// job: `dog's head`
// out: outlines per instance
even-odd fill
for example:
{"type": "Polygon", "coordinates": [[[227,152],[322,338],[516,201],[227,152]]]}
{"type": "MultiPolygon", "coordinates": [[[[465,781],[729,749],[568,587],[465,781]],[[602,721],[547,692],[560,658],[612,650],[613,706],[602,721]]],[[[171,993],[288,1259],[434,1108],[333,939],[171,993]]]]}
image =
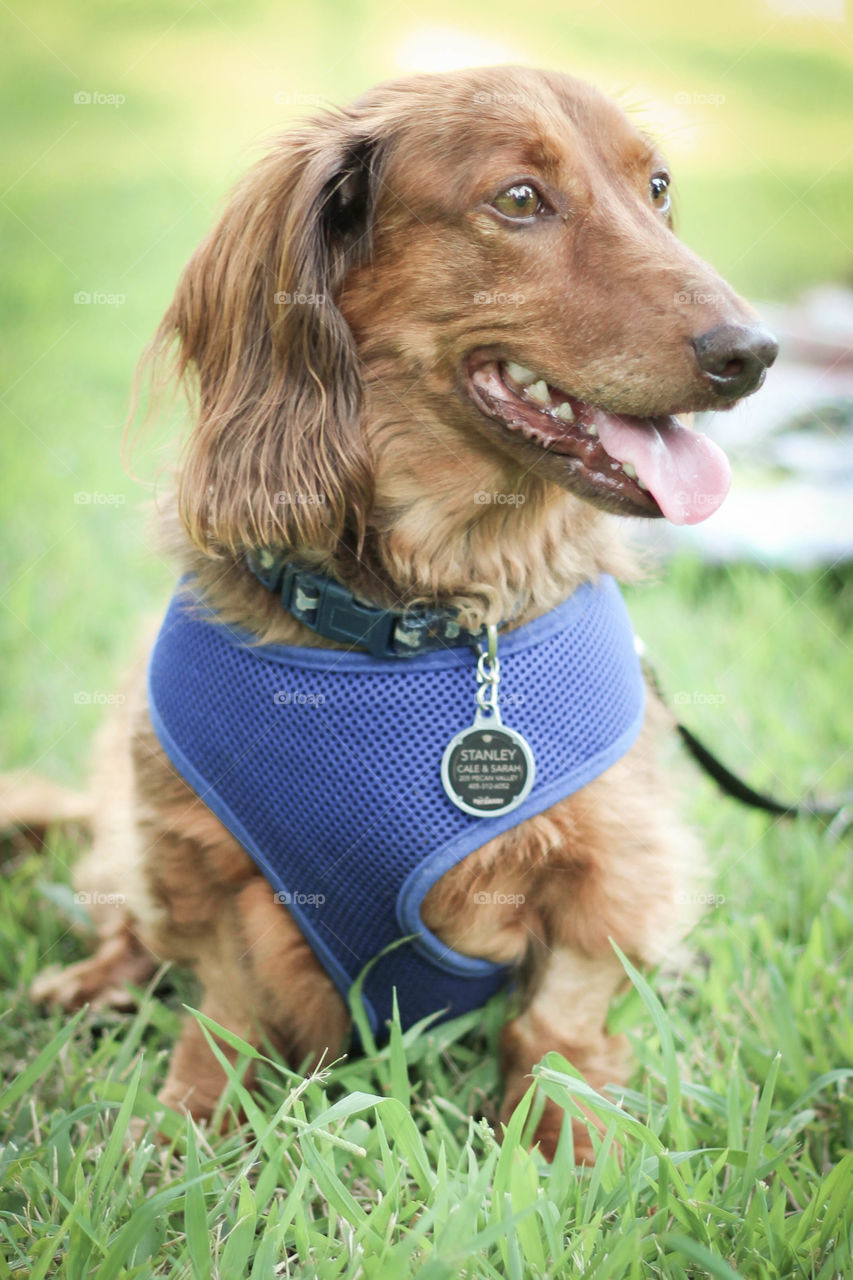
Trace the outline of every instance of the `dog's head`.
{"type": "Polygon", "coordinates": [[[728,466],[717,447],[676,421],[679,414],[729,406],[758,387],[776,354],[776,342],[722,279],[674,237],[670,209],[670,173],[655,145],[610,101],[585,83],[557,73],[501,67],[436,76],[421,76],[379,87],[341,113],[328,114],[287,135],[237,190],[221,221],[188,265],[158,338],[162,347],[179,335],[179,373],[194,376],[198,408],[180,485],[183,519],[197,545],[210,549],[270,545],[332,553],[337,544],[360,545],[376,514],[433,489],[469,523],[478,517],[474,493],[520,489],[528,480],[612,511],[692,522],[714,511],[728,487],[728,466]]]}

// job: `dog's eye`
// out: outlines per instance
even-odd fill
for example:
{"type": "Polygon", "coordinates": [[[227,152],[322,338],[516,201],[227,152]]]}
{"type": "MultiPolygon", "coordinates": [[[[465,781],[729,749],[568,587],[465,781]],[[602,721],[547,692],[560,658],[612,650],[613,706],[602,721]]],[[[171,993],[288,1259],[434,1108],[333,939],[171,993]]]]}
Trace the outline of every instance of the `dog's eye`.
{"type": "Polygon", "coordinates": [[[671,178],[665,173],[654,174],[650,180],[649,187],[651,202],[659,212],[665,214],[669,211],[671,202],[669,191],[671,178]]]}
{"type": "Polygon", "coordinates": [[[504,216],[516,220],[529,220],[539,213],[544,212],[547,208],[538,191],[531,183],[517,183],[502,191],[492,202],[494,208],[504,216]]]}

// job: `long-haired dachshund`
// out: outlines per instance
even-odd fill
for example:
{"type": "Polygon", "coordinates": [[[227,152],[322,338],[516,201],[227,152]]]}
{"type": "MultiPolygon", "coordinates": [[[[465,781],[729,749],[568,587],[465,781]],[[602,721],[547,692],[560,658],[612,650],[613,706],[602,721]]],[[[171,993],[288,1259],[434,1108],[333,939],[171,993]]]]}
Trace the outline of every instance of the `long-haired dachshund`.
{"type": "MultiPolygon", "coordinates": [[[[693,836],[677,821],[655,744],[667,716],[645,694],[615,577],[632,572],[611,514],[696,523],[720,505],[730,480],[724,455],[678,416],[728,406],[758,388],[777,348],[750,308],[672,233],[669,168],[654,143],[593,87],[560,73],[500,67],[398,80],[286,133],[242,183],[185,270],[150,351],[156,384],[179,378],[190,394],[191,428],[165,524],[183,575],[150,660],[141,662],[102,737],[90,808],[95,839],[74,880],[91,901],[101,943],[91,959],[40,976],[33,994],[65,1005],[121,1001],[165,959],[194,969],[204,987],[202,1011],[255,1044],[270,1040],[295,1066],[341,1050],[351,1026],[346,992],[370,961],[364,1004],[380,1036],[396,1000],[403,1022],[476,1008],[504,984],[510,992],[501,1048],[507,1118],[542,1054],[558,1049],[598,1088],[623,1075],[624,1047],[604,1028],[609,1002],[625,976],[610,939],[638,963],[657,964],[690,927],[689,886],[702,860],[693,836]]],[[[195,1019],[187,1019],[160,1099],[209,1117],[225,1081],[195,1019]]],[[[536,1138],[552,1154],[563,1112],[548,1102],[536,1138]]],[[[578,1125],[577,1152],[589,1154],[589,1134],[578,1125]]]]}

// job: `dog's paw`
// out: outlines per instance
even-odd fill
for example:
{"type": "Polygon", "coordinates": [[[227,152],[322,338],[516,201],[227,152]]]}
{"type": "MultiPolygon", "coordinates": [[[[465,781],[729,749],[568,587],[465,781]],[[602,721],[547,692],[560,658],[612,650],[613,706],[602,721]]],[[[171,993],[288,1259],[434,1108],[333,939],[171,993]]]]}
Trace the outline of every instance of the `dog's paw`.
{"type": "MultiPolygon", "coordinates": [[[[555,1156],[561,1133],[565,1114],[562,1108],[549,1100],[534,1134],[532,1146],[538,1146],[540,1151],[550,1164],[555,1156]]],[[[595,1152],[588,1127],[577,1116],[571,1119],[573,1143],[574,1158],[576,1165],[593,1164],[595,1160],[595,1152]]]]}
{"type": "Polygon", "coordinates": [[[137,1000],[129,990],[122,985],[110,981],[100,964],[94,958],[66,967],[52,966],[39,973],[30,986],[30,999],[35,1003],[60,1008],[71,1013],[87,1004],[96,1010],[110,1008],[125,1012],[133,1011],[137,1006],[137,1000]]]}
{"type": "Polygon", "coordinates": [[[182,1116],[190,1115],[195,1123],[221,1137],[227,1136],[247,1123],[247,1116],[241,1106],[230,1103],[218,1114],[220,1100],[218,1096],[205,1095],[192,1085],[169,1077],[157,1095],[159,1103],[182,1116]]]}
{"type": "MultiPolygon", "coordinates": [[[[542,1155],[549,1163],[553,1161],[560,1138],[566,1113],[556,1102],[549,1098],[545,1102],[544,1108],[530,1143],[531,1148],[538,1147],[542,1155]]],[[[577,1117],[572,1117],[571,1121],[575,1164],[594,1164],[595,1152],[588,1125],[577,1117]]],[[[515,1108],[523,1094],[518,1091],[506,1096],[501,1108],[500,1117],[503,1124],[508,1124],[515,1108]]],[[[588,1111],[593,1125],[597,1123],[588,1111]]]]}

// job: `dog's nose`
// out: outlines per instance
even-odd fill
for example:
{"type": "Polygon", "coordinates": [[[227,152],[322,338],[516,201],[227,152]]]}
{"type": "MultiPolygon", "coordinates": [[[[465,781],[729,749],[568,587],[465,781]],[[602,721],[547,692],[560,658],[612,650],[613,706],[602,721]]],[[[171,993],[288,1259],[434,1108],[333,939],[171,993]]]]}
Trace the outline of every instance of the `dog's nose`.
{"type": "Polygon", "coordinates": [[[730,323],[720,325],[692,340],[698,363],[717,393],[724,399],[735,400],[757,389],[762,383],[766,369],[772,365],[778,353],[778,343],[771,333],[760,324],[745,326],[730,323]]]}

